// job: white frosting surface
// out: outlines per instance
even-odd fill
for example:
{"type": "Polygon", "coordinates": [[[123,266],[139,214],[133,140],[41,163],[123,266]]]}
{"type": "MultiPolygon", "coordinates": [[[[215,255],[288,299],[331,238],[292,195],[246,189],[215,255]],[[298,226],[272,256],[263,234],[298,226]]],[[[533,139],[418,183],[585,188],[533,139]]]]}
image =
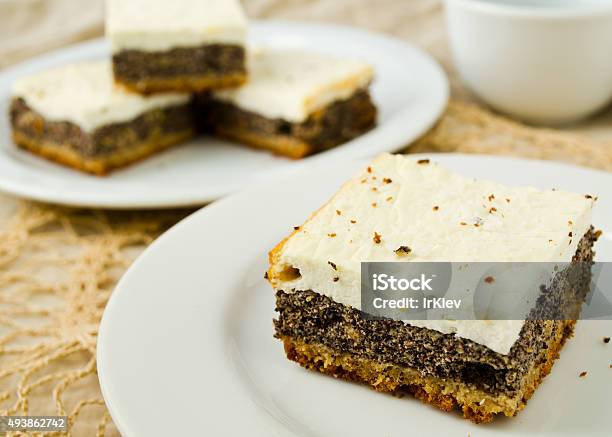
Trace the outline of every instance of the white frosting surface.
{"type": "Polygon", "coordinates": [[[231,103],[242,109],[273,119],[280,118],[292,122],[303,122],[311,113],[335,101],[349,98],[357,89],[366,88],[373,79],[373,69],[369,64],[354,60],[340,59],[320,54],[297,51],[264,49],[250,54],[249,62],[249,82],[240,88],[214,91],[215,98],[231,103]]]}
{"type": "Polygon", "coordinates": [[[113,52],[129,49],[135,49],[143,51],[164,51],[179,47],[190,47],[218,43],[245,45],[247,21],[239,0],[106,0],[106,32],[111,42],[113,52]]]}
{"type": "MultiPolygon", "coordinates": [[[[381,155],[370,165],[371,172],[365,171],[344,185],[338,193],[287,240],[278,253],[278,261],[273,265],[274,272],[280,272],[289,265],[299,269],[301,277],[294,280],[273,280],[274,288],[285,290],[311,290],[328,296],[337,302],[360,309],[360,261],[442,261],[491,262],[532,261],[569,262],[576,251],[578,243],[590,226],[593,201],[584,195],[558,191],[540,191],[533,188],[508,187],[495,182],[474,180],[451,172],[433,163],[419,164],[411,158],[398,155],[381,155]],[[394,251],[401,246],[409,246],[412,250],[409,256],[399,257],[394,251]],[[374,232],[380,236],[380,244],[374,243],[374,232]],[[337,267],[337,271],[329,266],[331,260],[337,267]]],[[[519,336],[524,321],[424,320],[410,323],[473,340],[501,354],[507,354],[519,336]]]]}
{"type": "Polygon", "coordinates": [[[90,132],[101,126],[112,123],[129,121],[148,111],[158,108],[187,103],[191,97],[186,94],[171,93],[143,96],[121,90],[114,83],[110,61],[73,64],[44,71],[18,79],[13,85],[12,97],[22,97],[31,108],[50,121],[69,121],[79,126],[82,130],[90,132]]]}

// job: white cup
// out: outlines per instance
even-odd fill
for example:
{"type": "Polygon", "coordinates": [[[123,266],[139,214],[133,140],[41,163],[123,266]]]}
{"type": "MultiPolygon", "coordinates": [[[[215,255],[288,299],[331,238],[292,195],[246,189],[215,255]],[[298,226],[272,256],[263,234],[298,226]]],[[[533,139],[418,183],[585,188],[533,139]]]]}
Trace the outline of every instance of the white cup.
{"type": "Polygon", "coordinates": [[[517,118],[537,124],[563,124],[586,117],[601,109],[612,100],[612,0],[445,0],[446,14],[452,51],[456,66],[466,85],[478,96],[494,108],[517,118]]]}

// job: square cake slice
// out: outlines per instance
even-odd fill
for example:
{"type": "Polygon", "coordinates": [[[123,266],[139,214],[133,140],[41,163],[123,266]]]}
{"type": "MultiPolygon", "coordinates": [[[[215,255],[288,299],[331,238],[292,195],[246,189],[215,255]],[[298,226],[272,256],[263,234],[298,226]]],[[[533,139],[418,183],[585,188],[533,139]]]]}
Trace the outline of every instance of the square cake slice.
{"type": "Polygon", "coordinates": [[[190,139],[196,132],[191,96],[183,93],[171,93],[146,96],[125,92],[114,85],[110,62],[102,61],[75,64],[40,72],[17,80],[13,85],[10,113],[13,139],[18,146],[51,160],[90,173],[101,175],[112,169],[124,166],[177,143],[190,139]]]}
{"type": "Polygon", "coordinates": [[[237,86],[245,82],[247,75],[245,61],[246,18],[238,0],[107,0],[106,32],[112,46],[114,75],[117,82],[134,91],[145,94],[170,91],[195,92],[211,89],[237,86]]]}
{"type": "Polygon", "coordinates": [[[373,77],[372,67],[366,63],[299,51],[264,49],[251,54],[249,69],[250,75],[248,83],[240,88],[215,91],[201,98],[201,115],[205,125],[217,135],[293,158],[300,158],[344,143],[368,131],[375,125],[377,110],[370,96],[369,87],[373,77]]]}
{"type": "Polygon", "coordinates": [[[305,367],[338,377],[364,383],[381,392],[407,392],[446,411],[459,407],[466,418],[478,423],[491,421],[497,413],[513,417],[523,408],[544,376],[548,374],[564,343],[573,331],[575,320],[423,320],[416,322],[383,318],[367,318],[361,312],[360,263],[364,261],[407,262],[548,262],[587,265],[587,274],[571,289],[587,290],[594,253],[592,249],[598,235],[591,226],[591,212],[595,199],[589,195],[511,187],[461,176],[426,160],[417,161],[401,155],[383,155],[376,159],[270,253],[270,265],[267,276],[276,293],[276,336],[283,341],[287,357],[305,367]]]}

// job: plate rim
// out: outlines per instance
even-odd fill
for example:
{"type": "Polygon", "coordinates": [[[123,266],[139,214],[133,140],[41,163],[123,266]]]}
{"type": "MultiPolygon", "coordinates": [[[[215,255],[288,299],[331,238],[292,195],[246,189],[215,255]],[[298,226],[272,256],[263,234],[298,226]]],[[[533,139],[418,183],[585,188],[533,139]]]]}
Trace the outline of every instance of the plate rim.
{"type": "MultiPolygon", "coordinates": [[[[166,240],[172,240],[174,235],[182,232],[202,220],[212,211],[224,208],[226,204],[230,204],[241,198],[249,196],[264,189],[268,185],[273,185],[279,182],[269,181],[226,197],[219,201],[201,208],[183,219],[167,230],[142,252],[123,275],[117,284],[107,303],[99,326],[96,359],[100,388],[106,405],[116,426],[123,435],[133,435],[127,424],[120,419],[124,415],[115,409],[107,383],[112,384],[107,378],[107,369],[110,351],[106,350],[108,343],[108,331],[113,309],[117,304],[120,295],[128,292],[131,279],[140,266],[148,262],[147,258],[165,244],[166,240]]],[[[509,161],[518,164],[526,161],[537,164],[549,165],[563,171],[576,171],[586,173],[592,173],[608,179],[612,182],[612,173],[601,170],[560,162],[537,159],[481,154],[437,153],[406,154],[411,158],[416,159],[420,157],[450,159],[456,158],[463,159],[472,159],[490,161],[509,161]]],[[[313,170],[309,168],[284,178],[288,180],[302,176],[313,170]]],[[[355,165],[367,165],[368,158],[349,161],[355,165]]],[[[608,226],[612,229],[612,218],[608,226]]]]}
{"type": "MultiPolygon", "coordinates": [[[[271,175],[282,175],[297,168],[316,165],[347,157],[347,153],[356,152],[351,158],[371,157],[383,150],[366,151],[374,144],[383,144],[386,151],[393,152],[409,146],[422,135],[426,133],[442,117],[450,97],[450,84],[447,74],[439,63],[432,55],[400,38],[362,28],[339,24],[290,20],[252,20],[249,27],[259,32],[277,32],[281,29],[293,29],[297,32],[338,32],[348,34],[357,34],[364,38],[390,46],[395,45],[402,50],[411,52],[421,65],[434,73],[428,80],[436,91],[432,95],[430,106],[431,110],[419,125],[411,125],[407,128],[402,128],[396,120],[389,120],[370,131],[373,138],[359,137],[352,142],[300,161],[290,161],[285,165],[271,171],[271,175]],[[354,149],[342,150],[347,145],[354,149]]],[[[244,186],[211,187],[199,194],[191,192],[155,193],[153,197],[111,198],[98,195],[93,190],[87,193],[67,190],[46,188],[43,184],[34,182],[27,184],[0,176],[0,192],[31,200],[73,207],[101,208],[114,210],[137,209],[155,209],[199,206],[219,199],[227,195],[240,191],[244,186]]],[[[0,83],[9,88],[12,81],[26,72],[40,70],[40,64],[69,62],[88,59],[85,53],[108,49],[106,39],[102,37],[74,44],[45,53],[9,67],[0,71],[0,83]]],[[[133,179],[125,183],[146,183],[147,179],[133,179]]],[[[398,113],[410,107],[404,104],[398,113]]],[[[11,143],[2,147],[17,147],[11,143]]],[[[9,162],[5,165],[19,169],[9,162]]],[[[7,136],[10,137],[10,124],[8,126],[7,136]]],[[[0,156],[0,160],[5,160],[3,152],[0,156]]],[[[96,55],[90,59],[99,59],[96,55]]]]}

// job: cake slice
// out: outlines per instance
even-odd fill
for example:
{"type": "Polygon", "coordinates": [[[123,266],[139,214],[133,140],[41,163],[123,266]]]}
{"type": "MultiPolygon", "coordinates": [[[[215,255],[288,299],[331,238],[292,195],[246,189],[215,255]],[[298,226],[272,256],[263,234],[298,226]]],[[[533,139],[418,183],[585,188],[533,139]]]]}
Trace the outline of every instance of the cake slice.
{"type": "Polygon", "coordinates": [[[45,158],[87,172],[99,175],[105,174],[112,169],[124,166],[177,143],[190,139],[196,132],[191,96],[183,93],[167,93],[148,97],[123,91],[114,85],[110,63],[106,61],[74,64],[37,73],[17,80],[13,85],[10,117],[14,142],[19,146],[45,158]]]}
{"type": "MultiPolygon", "coordinates": [[[[586,265],[589,270],[594,256],[593,245],[598,236],[591,226],[591,212],[595,199],[588,195],[512,187],[460,176],[426,160],[417,161],[400,155],[383,155],[342,187],[339,192],[270,253],[269,281],[276,291],[278,318],[275,322],[276,336],[283,341],[287,357],[305,367],[341,378],[365,383],[382,392],[409,392],[423,401],[446,411],[459,407],[466,418],[478,423],[491,421],[497,413],[512,417],[522,409],[552,365],[567,338],[572,334],[575,320],[422,320],[414,323],[401,320],[368,318],[361,312],[360,261],[437,262],[513,262],[537,261],[586,265]]],[[[584,298],[590,278],[589,274],[568,286],[584,298]]]]}
{"type": "Polygon", "coordinates": [[[238,0],[107,0],[106,32],[112,46],[114,75],[117,82],[134,91],[141,93],[152,93],[169,91],[192,92],[241,85],[247,78],[245,63],[246,18],[238,0]]]}
{"type": "Polygon", "coordinates": [[[201,98],[201,114],[207,128],[222,137],[293,158],[300,158],[344,143],[368,131],[375,125],[377,112],[368,90],[373,77],[372,67],[366,63],[299,51],[265,49],[252,53],[249,66],[250,76],[248,84],[235,89],[217,90],[201,98]]]}

